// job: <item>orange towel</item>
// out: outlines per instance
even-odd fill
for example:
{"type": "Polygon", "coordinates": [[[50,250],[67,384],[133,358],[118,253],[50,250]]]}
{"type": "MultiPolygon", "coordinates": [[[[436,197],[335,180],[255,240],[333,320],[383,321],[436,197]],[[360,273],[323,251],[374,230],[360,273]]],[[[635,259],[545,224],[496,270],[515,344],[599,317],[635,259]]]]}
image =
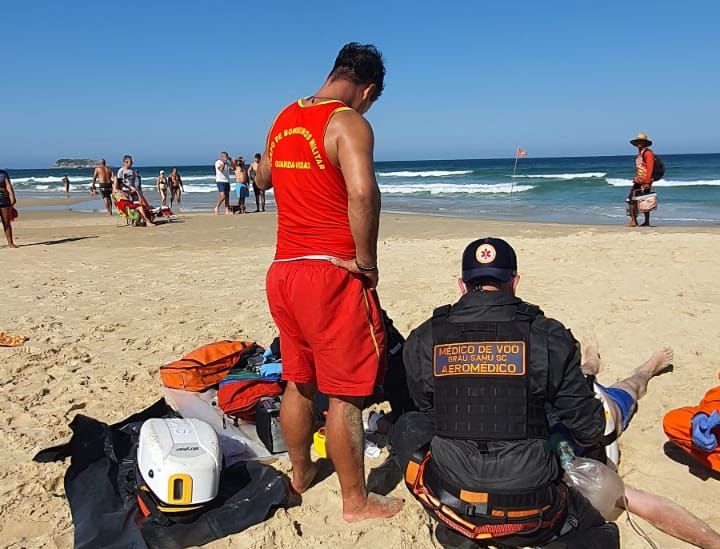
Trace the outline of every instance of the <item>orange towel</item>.
{"type": "Polygon", "coordinates": [[[666,414],[663,421],[663,427],[666,434],[672,442],[690,454],[698,461],[715,471],[720,472],[720,447],[712,452],[708,453],[695,448],[692,443],[692,430],[691,423],[694,416],[699,413],[705,413],[709,415],[714,411],[720,412],[720,386],[708,391],[698,406],[675,409],[666,414]]]}
{"type": "Polygon", "coordinates": [[[17,335],[11,335],[4,332],[0,332],[0,346],[4,346],[11,347],[21,346],[29,339],[25,336],[17,335]]]}

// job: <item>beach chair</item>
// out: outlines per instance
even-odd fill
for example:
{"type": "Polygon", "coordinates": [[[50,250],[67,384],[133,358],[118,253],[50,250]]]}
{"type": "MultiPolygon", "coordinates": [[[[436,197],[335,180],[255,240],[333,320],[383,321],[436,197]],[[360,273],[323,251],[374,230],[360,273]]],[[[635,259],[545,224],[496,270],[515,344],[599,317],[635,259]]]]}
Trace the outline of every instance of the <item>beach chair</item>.
{"type": "Polygon", "coordinates": [[[138,211],[126,197],[123,193],[112,193],[112,201],[117,213],[117,221],[116,226],[121,226],[136,225],[139,221],[141,217],[138,211]]]}

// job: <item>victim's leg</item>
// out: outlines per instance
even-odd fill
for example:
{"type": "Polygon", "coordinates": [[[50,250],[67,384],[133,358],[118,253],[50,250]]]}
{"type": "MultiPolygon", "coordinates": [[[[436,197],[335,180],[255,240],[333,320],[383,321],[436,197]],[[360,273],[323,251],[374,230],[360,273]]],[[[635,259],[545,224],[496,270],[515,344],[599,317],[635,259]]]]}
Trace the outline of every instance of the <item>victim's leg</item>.
{"type": "Polygon", "coordinates": [[[582,347],[582,357],[583,361],[581,368],[584,375],[593,375],[597,376],[600,370],[601,363],[597,338],[593,333],[583,338],[582,347]]]}
{"type": "Polygon", "coordinates": [[[381,496],[367,491],[364,467],[364,433],[361,414],[361,408],[364,397],[329,396],[330,403],[326,425],[327,446],[328,454],[333,463],[340,483],[343,501],[343,517],[348,523],[373,518],[392,517],[402,509],[403,503],[400,499],[381,496]]]}
{"type": "Polygon", "coordinates": [[[302,493],[309,488],[317,472],[317,465],[311,461],[310,451],[313,423],[313,407],[316,390],[314,384],[288,382],[283,398],[280,414],[280,421],[292,466],[292,488],[298,493],[302,493]]]}
{"type": "Polygon", "coordinates": [[[261,211],[265,213],[266,201],[265,191],[261,191],[260,196],[260,203],[261,211]]]}
{"type": "Polygon", "coordinates": [[[700,519],[681,506],[663,497],[625,485],[625,496],[627,503],[621,498],[616,505],[621,508],[625,508],[630,512],[642,518],[660,530],[674,537],[704,549],[720,549],[720,534],[700,519]]]}
{"type": "Polygon", "coordinates": [[[652,354],[641,366],[634,370],[633,374],[629,377],[614,384],[610,387],[623,389],[632,395],[636,401],[643,397],[646,393],[649,381],[662,370],[672,364],[674,353],[673,349],[668,346],[663,346],[652,354]]]}

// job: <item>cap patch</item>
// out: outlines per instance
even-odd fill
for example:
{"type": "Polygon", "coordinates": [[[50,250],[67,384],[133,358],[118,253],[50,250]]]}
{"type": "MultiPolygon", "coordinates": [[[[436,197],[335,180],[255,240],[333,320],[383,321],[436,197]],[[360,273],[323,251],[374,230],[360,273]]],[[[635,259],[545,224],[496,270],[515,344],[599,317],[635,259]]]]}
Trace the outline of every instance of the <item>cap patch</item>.
{"type": "Polygon", "coordinates": [[[495,247],[490,244],[485,243],[478,247],[476,251],[476,258],[479,263],[483,264],[487,264],[491,263],[495,260],[497,253],[495,247]]]}

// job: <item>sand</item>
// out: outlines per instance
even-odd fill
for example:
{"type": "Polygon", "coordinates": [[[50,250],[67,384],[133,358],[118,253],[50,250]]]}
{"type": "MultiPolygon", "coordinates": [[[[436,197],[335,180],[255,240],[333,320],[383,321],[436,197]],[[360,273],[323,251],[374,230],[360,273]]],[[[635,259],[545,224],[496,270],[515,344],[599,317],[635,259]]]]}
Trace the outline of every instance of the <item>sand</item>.
{"type": "MultiPolygon", "coordinates": [[[[113,423],[141,409],[161,396],[158,367],[199,345],[223,338],[253,339],[267,344],[276,333],[264,295],[264,274],[273,254],[275,217],[270,213],[241,216],[184,215],[176,223],[151,229],[116,227],[114,217],[68,212],[23,213],[15,228],[18,251],[0,247],[0,330],[30,336],[24,349],[0,349],[2,400],[0,446],[0,547],[61,548],[72,547],[72,523],[63,488],[64,464],[37,464],[30,461],[37,451],[68,439],[68,422],[79,412],[113,423]]],[[[634,486],[668,496],[720,529],[720,504],[717,480],[701,481],[663,454],[662,415],[673,407],[696,403],[708,388],[716,384],[720,364],[717,328],[720,324],[719,229],[658,228],[627,230],[623,228],[490,222],[384,214],[379,254],[381,269],[380,297],[404,335],[430,315],[434,306],[454,301],[460,253],[469,239],[490,234],[508,238],[518,251],[522,281],[518,293],[570,327],[578,337],[593,331],[598,335],[603,362],[600,380],[611,384],[666,342],[676,349],[675,371],[654,380],[629,429],[621,439],[623,478],[634,486]]],[[[347,525],[340,520],[338,480],[334,474],[307,492],[302,507],[279,511],[265,523],[209,545],[214,548],[377,547],[437,548],[431,536],[431,524],[418,504],[411,500],[393,520],[347,525]]],[[[660,547],[687,547],[641,522],[660,547]]],[[[621,518],[623,548],[645,547],[621,518]]],[[[384,456],[367,462],[368,470],[381,464],[384,456]]],[[[403,484],[391,493],[408,499],[403,484]]]]}

